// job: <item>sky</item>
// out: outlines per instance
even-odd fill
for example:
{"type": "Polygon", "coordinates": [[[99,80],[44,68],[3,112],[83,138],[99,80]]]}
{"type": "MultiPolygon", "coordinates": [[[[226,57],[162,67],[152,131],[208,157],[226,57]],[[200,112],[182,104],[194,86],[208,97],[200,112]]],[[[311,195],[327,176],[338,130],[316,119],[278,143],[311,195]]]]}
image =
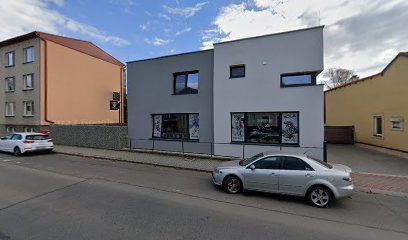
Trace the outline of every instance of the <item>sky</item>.
{"type": "Polygon", "coordinates": [[[408,51],[408,1],[404,0],[277,0],[0,0],[0,41],[36,30],[91,41],[118,59],[123,62],[212,48],[212,43],[321,25],[325,25],[324,40],[325,68],[344,68],[354,70],[357,75],[363,77],[380,72],[400,51],[408,51]]]}

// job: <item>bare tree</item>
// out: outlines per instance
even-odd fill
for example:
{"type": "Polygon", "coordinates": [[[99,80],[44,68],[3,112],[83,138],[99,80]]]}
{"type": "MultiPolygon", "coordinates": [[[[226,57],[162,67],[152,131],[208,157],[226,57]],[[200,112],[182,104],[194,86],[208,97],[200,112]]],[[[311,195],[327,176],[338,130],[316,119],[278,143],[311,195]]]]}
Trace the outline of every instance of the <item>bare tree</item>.
{"type": "Polygon", "coordinates": [[[327,89],[331,89],[351,82],[359,79],[360,78],[356,75],[355,75],[353,70],[346,69],[340,68],[329,68],[323,73],[323,77],[327,79],[323,80],[324,83],[327,89]]]}

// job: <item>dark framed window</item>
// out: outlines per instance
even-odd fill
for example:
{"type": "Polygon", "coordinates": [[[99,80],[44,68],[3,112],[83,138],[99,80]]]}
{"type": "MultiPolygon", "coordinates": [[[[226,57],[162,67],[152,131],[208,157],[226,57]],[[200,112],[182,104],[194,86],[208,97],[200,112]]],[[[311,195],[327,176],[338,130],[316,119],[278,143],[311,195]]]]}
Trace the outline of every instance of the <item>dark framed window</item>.
{"type": "Polygon", "coordinates": [[[230,66],[230,78],[238,78],[245,77],[245,65],[236,65],[234,66],[230,66]]]}
{"type": "Polygon", "coordinates": [[[174,139],[195,140],[199,140],[199,114],[195,113],[179,113],[175,114],[156,114],[152,115],[153,121],[153,129],[152,136],[153,138],[174,139]]]}
{"type": "Polygon", "coordinates": [[[27,63],[34,62],[34,47],[26,47],[28,48],[24,48],[23,51],[24,59],[24,63],[27,63]]]}
{"type": "Polygon", "coordinates": [[[284,158],[283,165],[282,169],[286,170],[290,170],[307,171],[314,171],[314,170],[311,166],[301,159],[294,157],[285,156],[284,158]]]}
{"type": "Polygon", "coordinates": [[[246,113],[243,112],[239,113],[231,113],[231,142],[252,143],[260,144],[299,145],[299,112],[254,112],[246,113]]]}
{"type": "Polygon", "coordinates": [[[34,74],[25,74],[27,75],[23,75],[23,90],[33,90],[34,78],[34,74]]]}
{"type": "Polygon", "coordinates": [[[258,161],[254,163],[255,168],[258,169],[281,169],[282,165],[282,157],[278,156],[274,156],[270,157],[267,157],[258,161]]]}
{"type": "Polygon", "coordinates": [[[383,135],[383,121],[382,116],[374,116],[373,119],[373,135],[375,136],[382,137],[383,135]]]}
{"type": "Polygon", "coordinates": [[[14,51],[6,53],[6,67],[10,67],[15,65],[15,52],[14,51]]]}
{"type": "Polygon", "coordinates": [[[281,77],[281,87],[301,86],[314,85],[316,85],[316,73],[300,73],[296,74],[282,74],[281,77]]]}
{"type": "Polygon", "coordinates": [[[173,74],[174,80],[174,94],[196,94],[198,93],[199,73],[198,71],[191,71],[189,72],[175,73],[173,74]]]}
{"type": "Polygon", "coordinates": [[[11,92],[15,91],[15,78],[13,77],[9,77],[5,79],[6,89],[5,91],[7,92],[11,92]]]}

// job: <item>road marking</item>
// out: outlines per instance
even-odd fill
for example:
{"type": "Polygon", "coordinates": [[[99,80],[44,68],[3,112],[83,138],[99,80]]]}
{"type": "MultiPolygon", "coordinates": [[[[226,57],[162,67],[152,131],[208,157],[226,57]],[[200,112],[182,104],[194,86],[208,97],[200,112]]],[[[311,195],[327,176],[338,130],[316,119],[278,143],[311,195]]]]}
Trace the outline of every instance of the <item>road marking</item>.
{"type": "Polygon", "coordinates": [[[8,162],[13,160],[5,159],[1,161],[6,162],[8,162]]]}

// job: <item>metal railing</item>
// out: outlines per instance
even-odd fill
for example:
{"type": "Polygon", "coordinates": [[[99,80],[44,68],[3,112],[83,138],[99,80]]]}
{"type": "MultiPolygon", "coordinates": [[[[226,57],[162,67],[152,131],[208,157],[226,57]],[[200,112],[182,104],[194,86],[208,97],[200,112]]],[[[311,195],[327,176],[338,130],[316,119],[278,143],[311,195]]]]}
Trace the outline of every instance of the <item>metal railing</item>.
{"type": "Polygon", "coordinates": [[[258,143],[243,143],[221,142],[199,141],[179,139],[175,140],[169,139],[143,139],[129,138],[129,150],[142,150],[154,152],[166,152],[182,154],[182,155],[189,154],[196,154],[211,157],[231,157],[243,159],[257,153],[269,150],[294,152],[308,154],[313,153],[322,157],[315,157],[319,159],[323,158],[323,161],[327,162],[327,142],[322,143],[323,147],[309,147],[285,145],[277,145],[258,143]],[[234,155],[222,154],[218,154],[220,150],[228,153],[234,152],[234,155]],[[231,146],[228,152],[221,147],[227,145],[231,146]],[[218,151],[214,150],[218,147],[218,151]]]}

